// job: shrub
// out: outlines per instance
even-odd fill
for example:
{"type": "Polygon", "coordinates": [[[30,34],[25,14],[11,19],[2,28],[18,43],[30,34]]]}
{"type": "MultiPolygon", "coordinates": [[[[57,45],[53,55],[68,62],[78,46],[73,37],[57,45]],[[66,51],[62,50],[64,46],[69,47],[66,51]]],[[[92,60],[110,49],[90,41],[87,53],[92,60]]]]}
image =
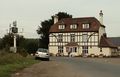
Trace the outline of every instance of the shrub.
{"type": "Polygon", "coordinates": [[[19,53],[21,56],[26,57],[27,57],[28,53],[24,48],[18,48],[17,53],[19,53]]]}
{"type": "Polygon", "coordinates": [[[5,52],[1,52],[0,55],[0,65],[9,64],[16,63],[22,60],[23,58],[21,55],[12,53],[5,52]]]}

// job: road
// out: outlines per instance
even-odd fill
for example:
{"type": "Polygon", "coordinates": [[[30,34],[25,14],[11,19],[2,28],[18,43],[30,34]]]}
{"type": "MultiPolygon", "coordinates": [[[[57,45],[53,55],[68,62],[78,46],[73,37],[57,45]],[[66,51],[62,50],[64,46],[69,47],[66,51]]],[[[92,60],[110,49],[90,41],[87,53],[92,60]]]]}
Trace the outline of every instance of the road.
{"type": "Polygon", "coordinates": [[[76,57],[78,58],[66,57],[51,57],[51,61],[47,62],[45,61],[40,61],[39,63],[20,71],[12,75],[12,77],[120,77],[120,58],[84,58],[76,57]]]}
{"type": "Polygon", "coordinates": [[[72,68],[82,74],[81,75],[81,76],[88,77],[120,77],[120,59],[118,58],[112,58],[114,59],[110,58],[69,58],[65,57],[67,58],[63,57],[59,58],[61,57],[57,58],[53,58],[53,60],[55,60],[63,62],[70,65],[72,68]]]}

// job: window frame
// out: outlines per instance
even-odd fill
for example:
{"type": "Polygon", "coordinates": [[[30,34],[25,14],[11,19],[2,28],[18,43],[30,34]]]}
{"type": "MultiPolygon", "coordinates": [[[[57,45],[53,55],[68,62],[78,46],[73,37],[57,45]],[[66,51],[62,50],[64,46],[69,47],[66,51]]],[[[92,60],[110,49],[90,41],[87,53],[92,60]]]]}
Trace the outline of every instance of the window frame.
{"type": "Polygon", "coordinates": [[[63,42],[63,34],[58,34],[58,37],[57,42],[63,42]]]}
{"type": "Polygon", "coordinates": [[[58,46],[58,53],[63,53],[64,49],[64,47],[62,46],[58,46]]]}
{"type": "Polygon", "coordinates": [[[77,29],[78,25],[76,24],[71,24],[70,27],[70,29],[77,29]]]}
{"type": "Polygon", "coordinates": [[[75,42],[75,34],[70,34],[70,42],[75,42]]]}
{"type": "Polygon", "coordinates": [[[88,23],[83,23],[82,26],[83,29],[89,29],[90,28],[90,24],[88,23]]]}
{"type": "Polygon", "coordinates": [[[65,29],[65,24],[60,24],[58,27],[58,29],[62,30],[65,29]]]}
{"type": "Polygon", "coordinates": [[[82,42],[87,43],[88,39],[88,34],[82,34],[82,42]]]}
{"type": "Polygon", "coordinates": [[[88,46],[82,46],[82,52],[85,53],[83,54],[88,53],[88,46]]]}

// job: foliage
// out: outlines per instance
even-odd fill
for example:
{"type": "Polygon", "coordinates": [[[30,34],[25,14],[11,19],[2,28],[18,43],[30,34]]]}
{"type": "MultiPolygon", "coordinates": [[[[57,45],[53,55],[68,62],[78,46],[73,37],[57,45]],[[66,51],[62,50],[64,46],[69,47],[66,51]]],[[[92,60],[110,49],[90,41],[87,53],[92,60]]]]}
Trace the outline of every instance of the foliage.
{"type": "MultiPolygon", "coordinates": [[[[40,36],[39,43],[40,46],[38,47],[47,48],[48,48],[49,38],[49,31],[50,27],[54,24],[54,20],[52,15],[51,18],[52,19],[45,20],[42,22],[41,23],[41,27],[40,25],[37,31],[37,32],[40,36]]],[[[64,18],[72,18],[72,15],[68,14],[64,12],[59,12],[55,15],[57,15],[59,19],[60,20],[64,18]]]]}
{"type": "Polygon", "coordinates": [[[28,53],[24,48],[17,48],[17,54],[18,52],[21,56],[26,57],[27,57],[28,53]]]}
{"type": "Polygon", "coordinates": [[[30,56],[26,57],[22,57],[22,56],[18,54],[10,53],[4,51],[2,52],[1,50],[0,55],[0,77],[10,77],[12,73],[16,72],[18,70],[29,66],[33,64],[38,62],[39,61],[35,61],[33,58],[33,57],[30,56]]]}
{"type": "Polygon", "coordinates": [[[23,43],[19,46],[23,48],[29,53],[35,53],[38,48],[38,39],[26,39],[25,38],[24,43],[23,43]]]}
{"type": "MultiPolygon", "coordinates": [[[[35,53],[38,48],[38,39],[29,39],[25,38],[22,36],[17,36],[17,52],[24,56],[28,54],[29,53],[35,53]]],[[[9,47],[13,46],[13,39],[14,38],[10,37],[10,35],[6,35],[1,39],[0,40],[0,49],[2,50],[9,51],[9,47]]],[[[11,36],[12,36],[13,35],[11,35],[11,36]]]]}
{"type": "Polygon", "coordinates": [[[3,46],[2,43],[2,39],[0,37],[0,49],[4,48],[1,46],[3,46]]]}
{"type": "MultiPolygon", "coordinates": [[[[13,40],[14,36],[12,33],[9,33],[7,34],[2,38],[0,44],[1,42],[0,46],[1,50],[3,48],[9,49],[9,47],[13,47],[14,43],[13,44],[14,38],[13,40]]],[[[17,35],[17,46],[19,47],[22,42],[23,44],[23,40],[25,40],[23,36],[19,35],[17,35]]]]}

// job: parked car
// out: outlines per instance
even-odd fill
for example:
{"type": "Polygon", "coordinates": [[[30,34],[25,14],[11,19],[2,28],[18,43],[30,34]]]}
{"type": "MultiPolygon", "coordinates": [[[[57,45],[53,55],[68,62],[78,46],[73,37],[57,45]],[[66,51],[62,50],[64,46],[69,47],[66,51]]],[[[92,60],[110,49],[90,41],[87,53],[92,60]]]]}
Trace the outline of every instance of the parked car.
{"type": "Polygon", "coordinates": [[[36,51],[35,55],[35,59],[38,59],[45,60],[49,61],[49,57],[50,57],[48,50],[49,49],[40,48],[36,51]]]}

